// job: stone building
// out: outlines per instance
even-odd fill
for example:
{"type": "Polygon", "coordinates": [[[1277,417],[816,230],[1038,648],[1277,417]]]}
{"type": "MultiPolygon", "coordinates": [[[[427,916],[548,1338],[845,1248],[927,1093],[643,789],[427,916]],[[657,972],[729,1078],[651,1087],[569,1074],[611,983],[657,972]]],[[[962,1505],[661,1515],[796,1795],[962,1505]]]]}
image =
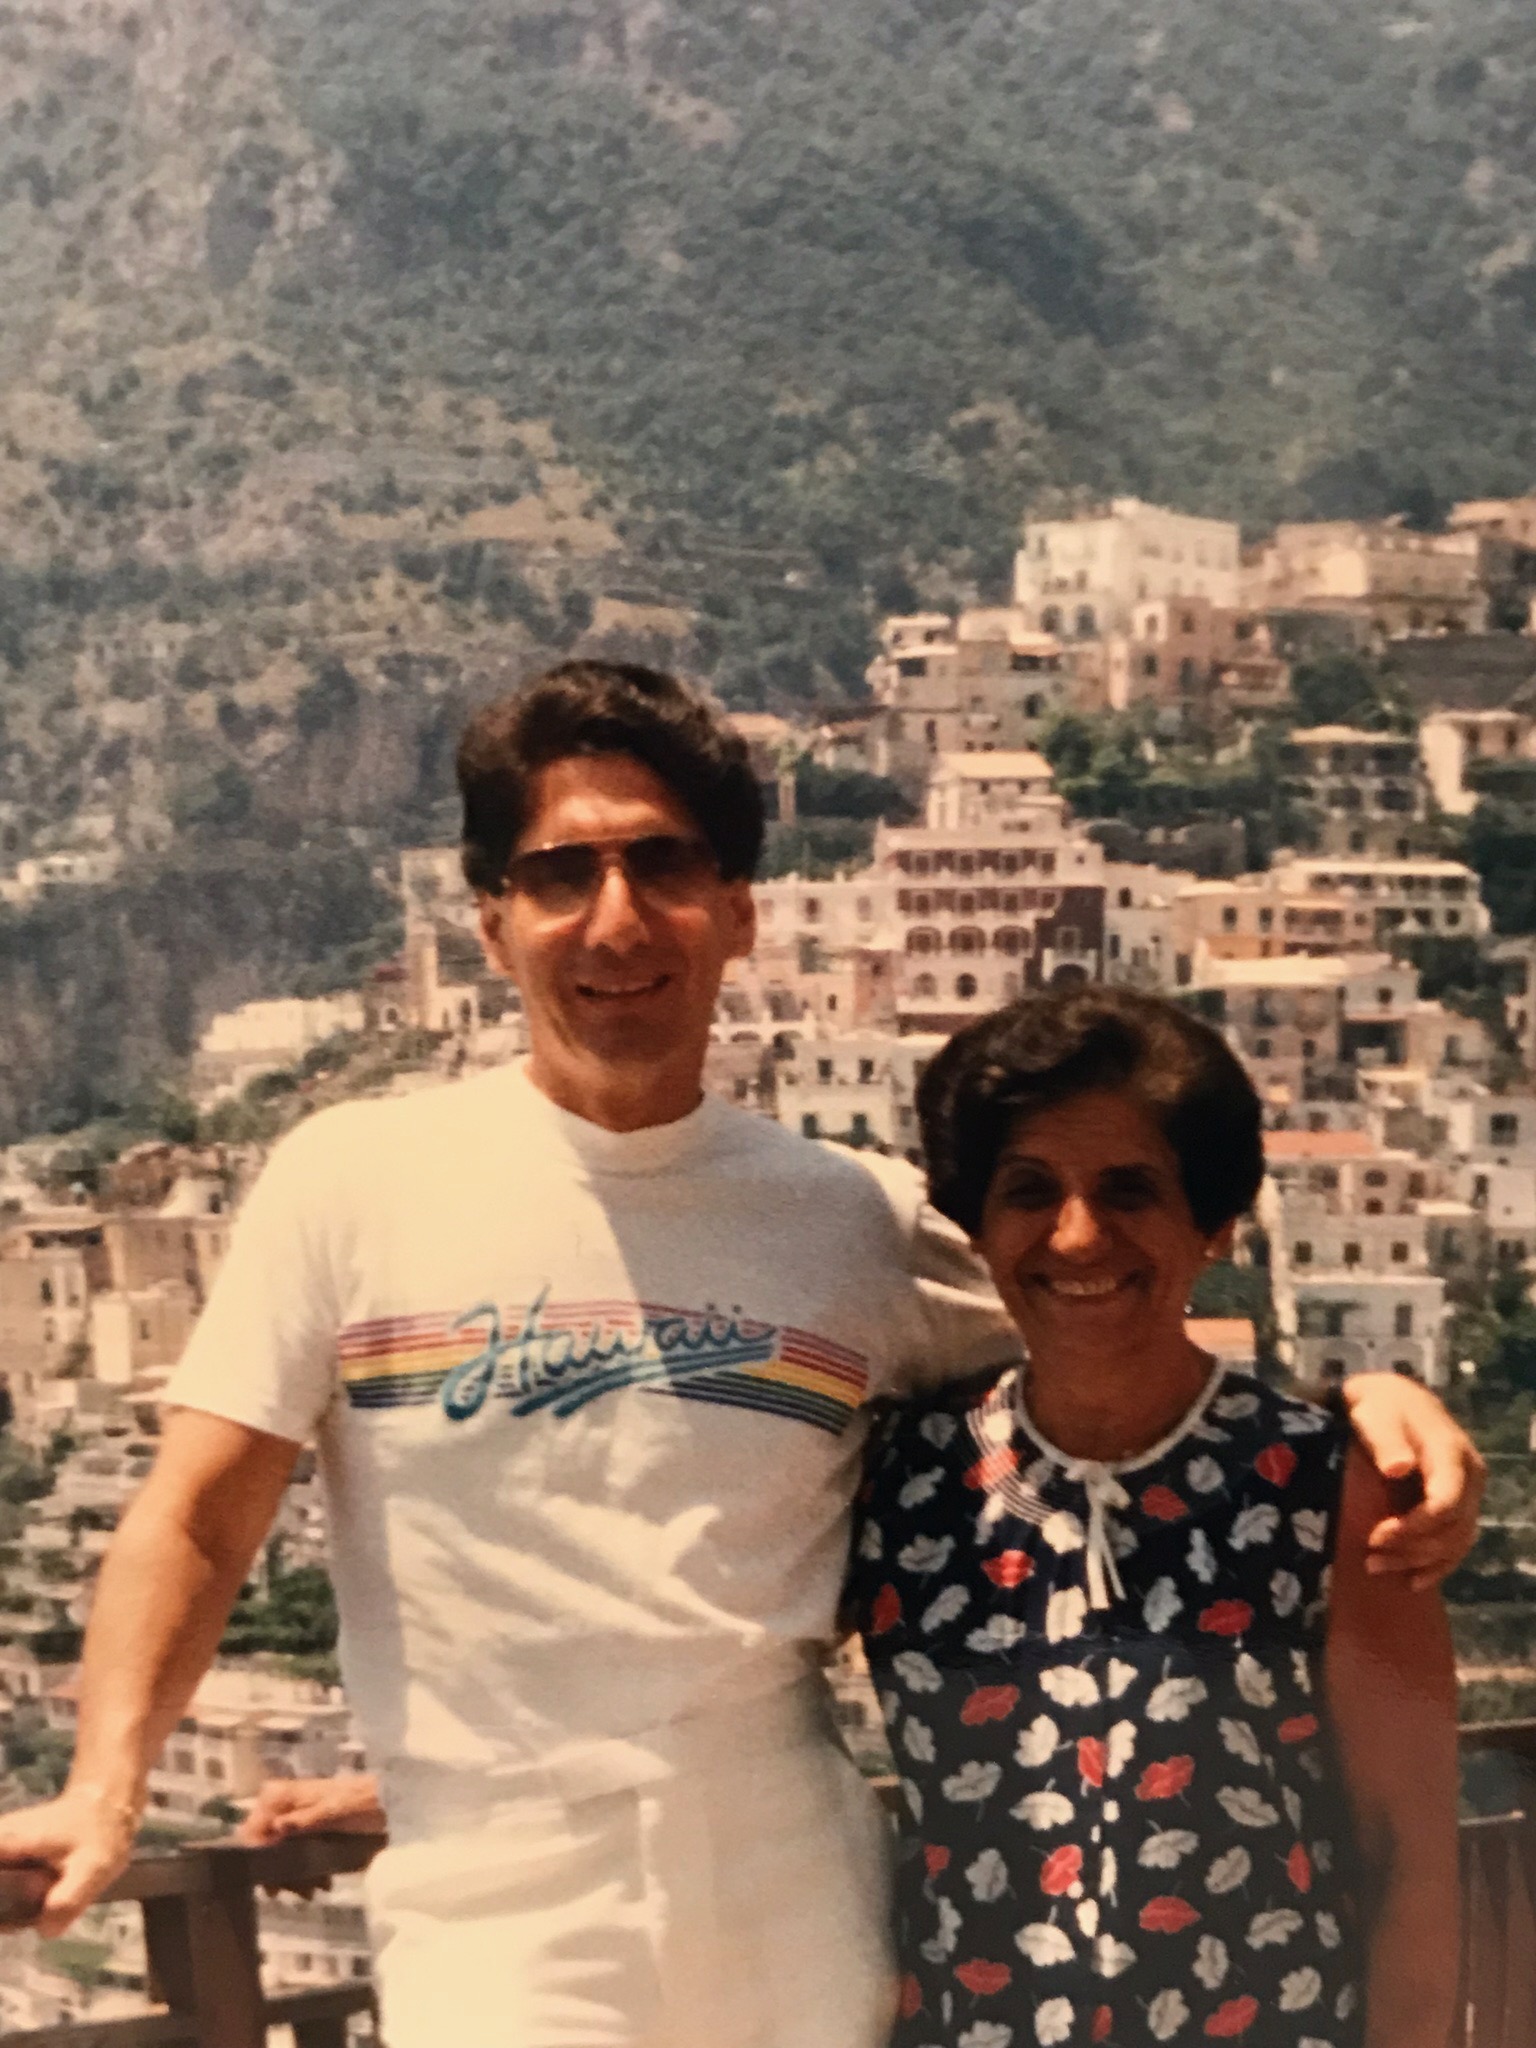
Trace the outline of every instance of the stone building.
{"type": "Polygon", "coordinates": [[[1187,514],[1128,498],[1117,498],[1062,519],[1027,519],[1015,561],[1014,602],[1036,630],[1076,640],[1131,634],[1137,605],[1165,599],[1204,599],[1213,607],[1234,613],[1242,606],[1239,527],[1234,523],[1187,514]]]}

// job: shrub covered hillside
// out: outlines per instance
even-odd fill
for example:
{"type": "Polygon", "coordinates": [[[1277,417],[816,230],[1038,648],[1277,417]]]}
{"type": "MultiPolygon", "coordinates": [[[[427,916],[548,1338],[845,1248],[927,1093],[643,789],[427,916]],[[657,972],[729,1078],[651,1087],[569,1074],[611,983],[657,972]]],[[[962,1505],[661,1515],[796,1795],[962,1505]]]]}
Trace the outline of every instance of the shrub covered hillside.
{"type": "Polygon", "coordinates": [[[878,609],[1001,588],[1020,509],[1057,491],[1122,489],[1242,517],[1432,509],[1450,496],[1525,488],[1536,471],[1536,13],[1508,0],[596,0],[10,0],[0,8],[0,864],[71,839],[82,813],[108,814],[133,842],[254,843],[286,858],[320,828],[372,854],[443,831],[451,739],[466,706],[536,659],[574,647],[678,657],[743,705],[835,702],[857,693],[878,609]]]}

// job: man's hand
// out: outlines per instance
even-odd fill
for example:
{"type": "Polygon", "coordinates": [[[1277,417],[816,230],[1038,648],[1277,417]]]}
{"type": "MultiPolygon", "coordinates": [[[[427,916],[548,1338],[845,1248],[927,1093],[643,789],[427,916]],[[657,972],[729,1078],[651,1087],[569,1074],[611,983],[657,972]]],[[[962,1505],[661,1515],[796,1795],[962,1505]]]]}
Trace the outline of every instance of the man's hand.
{"type": "Polygon", "coordinates": [[[1434,1395],[1416,1381],[1396,1374],[1373,1372],[1349,1376],[1342,1391],[1353,1428],[1378,1471],[1388,1480],[1418,1477],[1423,1493],[1417,1506],[1378,1521],[1369,1538],[1368,1571],[1407,1573],[1412,1591],[1420,1592],[1435,1584],[1462,1561],[1474,1542],[1486,1468],[1480,1453],[1434,1395]]]}
{"type": "Polygon", "coordinates": [[[45,1938],[60,1935],[127,1866],[134,1842],[137,1818],[132,1808],[105,1799],[88,1787],[69,1788],[48,1803],[14,1812],[0,1818],[0,1870],[13,1866],[47,1866],[32,1878],[42,1896],[35,1916],[11,1923],[29,1925],[45,1938]]]}
{"type": "Polygon", "coordinates": [[[300,1833],[336,1831],[368,1834],[385,1832],[387,1823],[378,1795],[376,1780],[371,1775],[351,1774],[337,1777],[301,1779],[274,1779],[264,1782],[248,1815],[236,1831],[238,1841],[264,1847],[300,1833]]]}

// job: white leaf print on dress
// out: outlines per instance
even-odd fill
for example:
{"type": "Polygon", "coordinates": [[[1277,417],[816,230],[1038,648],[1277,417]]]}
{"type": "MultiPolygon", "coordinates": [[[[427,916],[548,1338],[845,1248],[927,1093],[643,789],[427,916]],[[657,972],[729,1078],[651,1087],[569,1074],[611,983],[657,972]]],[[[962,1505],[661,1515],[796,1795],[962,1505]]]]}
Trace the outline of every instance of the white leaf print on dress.
{"type": "Polygon", "coordinates": [[[1008,1891],[1008,1871],[1002,1855],[995,1847],[984,1848],[964,1872],[974,1897],[982,1903],[991,1903],[1008,1891]]]}
{"type": "Polygon", "coordinates": [[[1234,1678],[1241,1696],[1249,1706],[1268,1708],[1275,1704],[1276,1694],[1273,1679],[1267,1670],[1249,1652],[1244,1651],[1238,1657],[1234,1666],[1234,1678]]]}
{"type": "Polygon", "coordinates": [[[971,1603],[968,1588],[954,1583],[942,1590],[920,1617],[920,1626],[924,1632],[932,1632],[957,1617],[971,1603]]]}
{"type": "Polygon", "coordinates": [[[1186,1829],[1170,1829],[1157,1832],[1144,1841],[1138,1854],[1138,1862],[1142,1867],[1156,1869],[1174,1869],[1183,1858],[1197,1850],[1200,1845],[1198,1834],[1186,1829]]]}
{"type": "Polygon", "coordinates": [[[1097,1681],[1091,1671],[1068,1665],[1051,1668],[1041,1673],[1039,1680],[1040,1689],[1060,1707],[1073,1707],[1097,1704],[1100,1697],[1097,1681]]]}
{"type": "Polygon", "coordinates": [[[1058,1726],[1048,1715],[1040,1714],[1018,1736],[1015,1751],[1016,1760],[1026,1768],[1039,1768],[1047,1763],[1060,1745],[1061,1738],[1058,1726]]]}
{"type": "Polygon", "coordinates": [[[1107,1670],[1107,1690],[1109,1698],[1113,1700],[1120,1698],[1134,1681],[1137,1675],[1137,1667],[1116,1658],[1112,1658],[1107,1670]]]}
{"type": "Polygon", "coordinates": [[[1146,1706],[1146,1719],[1155,1722],[1181,1722],[1188,1718],[1190,1710],[1208,1698],[1208,1690],[1201,1678],[1190,1676],[1165,1678],[1153,1691],[1146,1706]]]}
{"type": "Polygon", "coordinates": [[[941,1469],[935,1469],[915,1475],[904,1484],[898,1495],[898,1507],[908,1509],[927,1503],[942,1483],[943,1474],[941,1469]]]}
{"type": "Polygon", "coordinates": [[[1271,1578],[1270,1589],[1275,1614],[1283,1619],[1293,1613],[1300,1604],[1302,1593],[1301,1583],[1295,1574],[1278,1569],[1271,1578]]]}
{"type": "Polygon", "coordinates": [[[953,1440],[958,1424],[953,1416],[942,1413],[933,1413],[924,1417],[918,1426],[918,1433],[936,1448],[942,1449],[953,1440]]]}
{"type": "Polygon", "coordinates": [[[897,1562],[902,1569],[915,1575],[930,1575],[942,1569],[948,1562],[954,1551],[954,1538],[949,1536],[937,1537],[920,1536],[914,1539],[898,1553],[897,1562]]]}
{"type": "Polygon", "coordinates": [[[1223,1744],[1228,1753],[1255,1767],[1263,1766],[1263,1753],[1257,1738],[1247,1723],[1233,1718],[1223,1717],[1219,1723],[1219,1730],[1223,1744]]]}
{"type": "Polygon", "coordinates": [[[958,2048],[1010,2048],[1014,2040],[1013,2029],[998,2022],[980,2021],[972,2025],[959,2037],[958,2048]]]}
{"type": "Polygon", "coordinates": [[[1053,1643],[1074,1638],[1081,1634],[1087,1610],[1087,1599],[1083,1588],[1075,1587],[1058,1591],[1049,1595],[1046,1617],[1047,1640],[1053,1643]]]}
{"type": "Polygon", "coordinates": [[[1075,1514],[1065,1510],[1058,1510],[1050,1515],[1041,1528],[1041,1538],[1051,1549],[1059,1554],[1071,1553],[1084,1548],[1085,1534],[1082,1522],[1075,1514]]]}
{"type": "Polygon", "coordinates": [[[1015,1936],[1016,1944],[1034,1966],[1048,1967],[1074,1961],[1075,1952],[1071,1939],[1065,1931],[1051,1923],[1031,1923],[1018,1930],[1015,1936]]]}
{"type": "Polygon", "coordinates": [[[1317,2003],[1322,1994],[1322,1980],[1319,1972],[1310,1965],[1288,1973],[1282,1980],[1280,1985],[1279,2008],[1282,2012],[1293,2012],[1305,2010],[1317,2003]]]}
{"type": "Polygon", "coordinates": [[[1214,1580],[1218,1567],[1217,1557],[1204,1529],[1196,1529],[1191,1536],[1188,1553],[1188,1566],[1192,1573],[1204,1584],[1208,1585],[1214,1580]]]}
{"type": "Polygon", "coordinates": [[[1112,1980],[1134,1965],[1137,1959],[1134,1949],[1107,1933],[1101,1933],[1094,1942],[1092,1968],[1095,1975],[1112,1980]]]}
{"type": "Polygon", "coordinates": [[[918,1786],[910,1781],[901,1779],[901,1792],[913,1820],[921,1825],[923,1819],[924,1807],[921,1791],[918,1786]]]}
{"type": "Polygon", "coordinates": [[[1292,1515],[1292,1527],[1297,1542],[1303,1549],[1315,1553],[1321,1553],[1324,1546],[1328,1522],[1326,1511],[1302,1509],[1292,1515]]]}
{"type": "Polygon", "coordinates": [[[965,1763],[958,1772],[942,1780],[941,1787],[945,1799],[953,1803],[981,1803],[991,1796],[1001,1780],[1002,1766],[994,1762],[981,1763],[973,1760],[965,1763]]]}
{"type": "Polygon", "coordinates": [[[1304,1926],[1303,1915],[1293,1909],[1283,1908],[1259,1912],[1251,1921],[1247,1937],[1248,1945],[1255,1949],[1286,1945],[1304,1926]]]}
{"type": "Polygon", "coordinates": [[[1136,1725],[1127,1719],[1111,1725],[1106,1742],[1106,1776],[1112,1779],[1120,1776],[1134,1755],[1136,1742],[1136,1725]]]}
{"type": "Polygon", "coordinates": [[[860,1558],[867,1561],[879,1560],[883,1554],[883,1534],[878,1524],[872,1521],[865,1524],[861,1533],[858,1551],[860,1558]]]}
{"type": "Polygon", "coordinates": [[[1297,1408],[1284,1411],[1280,1418],[1280,1427],[1283,1434],[1291,1436],[1301,1436],[1319,1433],[1328,1426],[1329,1418],[1323,1411],[1307,1408],[1297,1408]]]}
{"type": "Polygon", "coordinates": [[[1147,1595],[1143,1605],[1143,1619],[1146,1627],[1153,1633],[1162,1633],[1178,1613],[1182,1611],[1184,1603],[1177,1593],[1172,1577],[1163,1576],[1157,1580],[1147,1595]]]}
{"type": "Polygon", "coordinates": [[[1260,1405],[1257,1394],[1244,1392],[1219,1397],[1211,1405],[1211,1412],[1222,1420],[1229,1421],[1249,1419],[1257,1413],[1260,1405]]]}
{"type": "Polygon", "coordinates": [[[1112,1847],[1106,1846],[1102,1849],[1098,1890],[1100,1898],[1108,1898],[1115,1902],[1118,1873],[1118,1863],[1115,1851],[1112,1847]]]}
{"type": "Polygon", "coordinates": [[[1168,1988],[1157,1994],[1147,2009],[1147,2026],[1154,2040],[1163,2043],[1173,2038],[1189,2019],[1189,2008],[1181,1992],[1176,1988],[1168,1988]]]}
{"type": "Polygon", "coordinates": [[[1061,1794],[1052,1790],[1044,1790],[1027,1795],[1011,1809],[1012,1817],[1025,1821],[1035,1831],[1045,1831],[1067,1824],[1073,1818],[1074,1810],[1071,1801],[1061,1794]]]}
{"type": "Polygon", "coordinates": [[[903,1703],[899,1695],[893,1691],[884,1691],[879,1696],[880,1708],[887,1727],[893,1727],[903,1711],[903,1703]]]}
{"type": "Polygon", "coordinates": [[[1202,1455],[1191,1460],[1186,1468],[1186,1482],[1195,1492],[1206,1493],[1218,1490],[1224,1484],[1224,1475],[1220,1462],[1207,1455],[1202,1455]]]}
{"type": "Polygon", "coordinates": [[[1286,1785],[1281,1787],[1281,1799],[1287,1816],[1292,1826],[1299,1832],[1303,1826],[1304,1808],[1300,1797],[1293,1787],[1286,1785]]]}
{"type": "Polygon", "coordinates": [[[938,1926],[934,1935],[921,1944],[920,1952],[926,1960],[938,1963],[954,1952],[962,1922],[959,1912],[947,1898],[940,1896],[937,1901],[938,1926]]]}
{"type": "Polygon", "coordinates": [[[1280,1525],[1280,1511],[1271,1504],[1262,1504],[1243,1510],[1235,1519],[1228,1539],[1229,1547],[1237,1551],[1264,1545],[1272,1541],[1280,1525]]]}
{"type": "Polygon", "coordinates": [[[1097,1934],[1099,1927],[1100,1910],[1097,1901],[1091,1898],[1086,1898],[1078,1902],[1075,1911],[1076,1921],[1081,1932],[1091,1940],[1097,1934]]]}
{"type": "Polygon", "coordinates": [[[1252,1872],[1252,1859],[1247,1850],[1239,1846],[1234,1848],[1215,1859],[1206,1875],[1206,1888],[1212,1895],[1223,1896],[1245,1884],[1252,1872]]]}
{"type": "Polygon", "coordinates": [[[1074,2009],[1069,1999],[1057,1997],[1045,2002],[1035,2010],[1035,2035],[1042,2048],[1052,2048],[1069,2038],[1074,2022],[1074,2009]]]}
{"type": "Polygon", "coordinates": [[[1240,1825],[1257,1829],[1275,1825],[1280,1818],[1278,1810],[1251,1788],[1224,1786],[1217,1789],[1216,1799],[1232,1820],[1240,1825]]]}
{"type": "Polygon", "coordinates": [[[1315,1922],[1320,1943],[1325,1949],[1333,1950],[1341,1946],[1342,1932],[1338,1919],[1331,1913],[1320,1911],[1315,1916],[1315,1922]]]}
{"type": "Polygon", "coordinates": [[[1309,1697],[1313,1689],[1311,1663],[1306,1651],[1294,1648],[1291,1653],[1293,1675],[1298,1688],[1309,1697]]]}
{"type": "Polygon", "coordinates": [[[892,1658],[892,1669],[911,1692],[929,1694],[940,1692],[943,1686],[942,1677],[932,1660],[922,1653],[914,1651],[902,1651],[892,1658]]]}
{"type": "Polygon", "coordinates": [[[902,1730],[902,1745],[907,1754],[917,1762],[932,1763],[936,1757],[936,1745],[932,1731],[928,1726],[914,1718],[908,1718],[902,1730]]]}
{"type": "Polygon", "coordinates": [[[1206,1990],[1215,1991],[1223,1982],[1229,1970],[1229,1955],[1225,1944],[1213,1935],[1202,1935],[1199,1940],[1193,1973],[1206,1990]]]}
{"type": "Polygon", "coordinates": [[[990,1616],[983,1627],[970,1631],[966,1638],[967,1647],[981,1654],[1000,1653],[1014,1648],[1027,1634],[1026,1624],[1014,1616],[998,1613],[990,1616]]]}

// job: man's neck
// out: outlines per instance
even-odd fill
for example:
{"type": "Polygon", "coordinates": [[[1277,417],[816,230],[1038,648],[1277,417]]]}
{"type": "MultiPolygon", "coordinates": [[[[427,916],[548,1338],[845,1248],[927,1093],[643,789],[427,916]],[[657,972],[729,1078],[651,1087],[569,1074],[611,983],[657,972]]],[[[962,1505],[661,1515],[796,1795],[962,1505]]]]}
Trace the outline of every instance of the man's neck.
{"type": "Polygon", "coordinates": [[[665,1075],[650,1071],[632,1076],[608,1066],[588,1074],[540,1058],[536,1048],[530,1055],[526,1072],[533,1085],[561,1110],[608,1131],[623,1134],[677,1122],[697,1109],[704,1093],[697,1070],[665,1075]]]}

